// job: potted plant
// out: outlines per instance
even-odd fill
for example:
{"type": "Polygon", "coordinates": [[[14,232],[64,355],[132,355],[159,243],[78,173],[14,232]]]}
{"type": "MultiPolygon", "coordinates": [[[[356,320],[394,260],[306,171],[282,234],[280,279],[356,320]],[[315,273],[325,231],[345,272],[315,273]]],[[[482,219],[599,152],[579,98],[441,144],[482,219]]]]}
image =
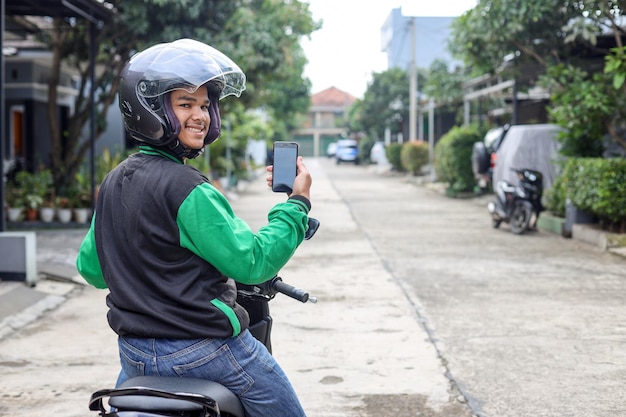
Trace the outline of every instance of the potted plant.
{"type": "Polygon", "coordinates": [[[83,196],[79,197],[76,204],[73,209],[74,214],[74,218],[77,223],[86,223],[90,220],[91,210],[91,198],[83,196]]]}
{"type": "Polygon", "coordinates": [[[54,190],[52,186],[52,178],[50,178],[50,183],[47,188],[46,193],[43,199],[43,202],[39,210],[39,216],[42,221],[48,223],[52,222],[54,220],[56,213],[56,201],[55,194],[54,190]]]}
{"type": "Polygon", "coordinates": [[[76,175],[76,186],[73,191],[72,206],[73,206],[74,218],[77,223],[87,223],[90,219],[92,203],[91,200],[91,190],[90,185],[85,176],[80,173],[76,175]]]}
{"type": "Polygon", "coordinates": [[[55,201],[56,209],[56,215],[58,220],[62,223],[69,223],[72,219],[72,210],[71,199],[66,196],[58,196],[55,201]]]}
{"type": "Polygon", "coordinates": [[[12,181],[8,181],[6,184],[5,193],[5,200],[7,207],[8,221],[17,222],[21,220],[24,212],[25,202],[23,192],[23,188],[19,186],[16,182],[12,181]]]}
{"type": "Polygon", "coordinates": [[[26,203],[25,206],[25,217],[27,221],[33,221],[37,220],[38,210],[43,201],[41,197],[33,193],[26,193],[24,197],[26,203]]]}
{"type": "Polygon", "coordinates": [[[56,211],[55,208],[49,200],[44,199],[42,204],[40,208],[39,209],[39,216],[42,222],[49,223],[53,221],[55,216],[56,211]]]}
{"type": "Polygon", "coordinates": [[[22,187],[26,211],[26,220],[36,220],[39,208],[43,205],[44,201],[52,183],[52,175],[50,171],[46,169],[36,173],[31,173],[27,171],[21,171],[16,176],[17,183],[22,187]]]}

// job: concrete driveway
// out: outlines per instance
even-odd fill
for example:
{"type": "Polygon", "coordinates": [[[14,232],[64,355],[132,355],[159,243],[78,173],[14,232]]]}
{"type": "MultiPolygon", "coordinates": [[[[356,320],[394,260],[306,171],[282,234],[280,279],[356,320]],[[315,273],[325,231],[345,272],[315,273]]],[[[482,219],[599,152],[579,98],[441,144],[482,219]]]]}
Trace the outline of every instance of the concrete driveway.
{"type": "Polygon", "coordinates": [[[367,237],[380,261],[404,290],[426,328],[451,381],[461,390],[474,415],[494,417],[545,416],[583,416],[606,417],[626,415],[626,326],[626,259],[581,242],[541,231],[520,236],[512,234],[506,225],[493,230],[485,205],[488,198],[455,200],[401,178],[376,174],[373,169],[325,166],[327,174],[361,230],[367,237]]]}

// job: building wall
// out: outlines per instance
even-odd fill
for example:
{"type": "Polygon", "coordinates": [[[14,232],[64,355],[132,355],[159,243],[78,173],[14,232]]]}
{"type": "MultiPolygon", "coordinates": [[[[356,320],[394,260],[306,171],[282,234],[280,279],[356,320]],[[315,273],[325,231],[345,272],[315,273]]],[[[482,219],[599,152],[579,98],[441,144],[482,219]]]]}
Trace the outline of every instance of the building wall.
{"type": "MultiPolygon", "coordinates": [[[[381,50],[387,54],[387,62],[388,68],[399,68],[410,72],[413,56],[417,68],[428,70],[435,60],[441,60],[447,63],[450,70],[462,65],[459,61],[454,60],[448,50],[447,44],[451,31],[451,25],[457,17],[435,17],[403,16],[401,8],[396,8],[391,11],[381,29],[381,50]]],[[[443,114],[440,109],[435,109],[433,130],[435,141],[449,130],[454,124],[454,115],[443,114]]],[[[429,136],[428,119],[429,115],[423,100],[417,119],[416,133],[418,138],[425,139],[429,136]]],[[[408,122],[403,136],[408,139],[409,126],[408,122]]]]}
{"type": "MultiPolygon", "coordinates": [[[[48,165],[50,161],[51,143],[51,134],[47,116],[48,88],[48,81],[50,76],[49,59],[28,57],[7,57],[6,62],[6,77],[5,92],[6,96],[5,117],[8,125],[3,127],[3,135],[6,139],[5,146],[5,158],[9,161],[17,159],[28,168],[32,168],[38,164],[48,165]]],[[[72,85],[72,80],[69,74],[63,73],[60,77],[58,92],[58,103],[60,107],[59,121],[61,132],[66,128],[65,120],[77,92],[72,85]]]]}
{"type": "Polygon", "coordinates": [[[450,27],[456,17],[423,17],[403,16],[401,8],[394,8],[381,28],[381,50],[387,54],[388,68],[396,68],[409,69],[412,57],[411,46],[415,45],[415,57],[416,67],[428,69],[435,59],[440,59],[448,62],[451,67],[460,63],[452,58],[447,49],[447,42],[450,35],[450,27]],[[411,22],[415,24],[415,38],[413,43],[411,37],[411,22]]]}
{"type": "MultiPolygon", "coordinates": [[[[27,168],[32,168],[37,164],[50,164],[51,136],[47,115],[48,89],[48,81],[50,74],[50,56],[8,57],[6,63],[6,114],[7,126],[2,127],[5,139],[6,160],[18,159],[24,162],[27,168]],[[15,119],[13,112],[19,112],[21,117],[21,126],[13,126],[15,119]]],[[[126,146],[124,128],[118,107],[115,102],[110,108],[106,118],[107,128],[96,142],[95,154],[99,156],[106,147],[113,152],[124,151],[126,146]]],[[[69,72],[63,72],[60,76],[58,91],[59,114],[57,115],[61,132],[66,130],[68,117],[73,112],[74,100],[78,92],[69,72]]],[[[86,124],[83,137],[89,141],[89,124],[86,124]]]]}

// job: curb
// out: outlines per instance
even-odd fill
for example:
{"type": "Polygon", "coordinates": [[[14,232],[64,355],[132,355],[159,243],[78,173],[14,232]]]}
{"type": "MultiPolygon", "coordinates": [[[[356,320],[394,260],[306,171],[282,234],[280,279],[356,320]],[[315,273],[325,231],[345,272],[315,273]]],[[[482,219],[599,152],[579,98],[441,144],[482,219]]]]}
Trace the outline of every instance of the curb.
{"type": "Polygon", "coordinates": [[[66,297],[52,295],[48,295],[34,304],[18,312],[7,317],[0,322],[0,340],[18,330],[33,322],[43,315],[46,312],[56,308],[66,301],[66,297]]]}
{"type": "Polygon", "coordinates": [[[30,286],[23,282],[17,281],[0,281],[0,340],[31,323],[35,321],[47,312],[56,309],[61,305],[78,290],[82,289],[84,283],[77,273],[72,274],[73,269],[66,266],[47,263],[46,265],[38,265],[39,278],[35,286],[30,286]]]}

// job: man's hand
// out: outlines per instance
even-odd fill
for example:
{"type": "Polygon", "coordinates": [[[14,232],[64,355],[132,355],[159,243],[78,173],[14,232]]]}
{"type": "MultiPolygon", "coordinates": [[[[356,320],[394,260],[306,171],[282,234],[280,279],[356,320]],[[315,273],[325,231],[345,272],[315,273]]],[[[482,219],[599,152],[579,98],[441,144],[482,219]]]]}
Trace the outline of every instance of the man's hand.
{"type": "MultiPolygon", "coordinates": [[[[297,158],[297,168],[296,175],[293,186],[291,195],[301,195],[305,197],[310,200],[310,188],[312,184],[312,179],[310,174],[308,170],[303,161],[302,155],[297,158]]],[[[273,181],[273,166],[269,165],[266,170],[269,174],[266,178],[267,185],[271,188],[273,181]]]]}

